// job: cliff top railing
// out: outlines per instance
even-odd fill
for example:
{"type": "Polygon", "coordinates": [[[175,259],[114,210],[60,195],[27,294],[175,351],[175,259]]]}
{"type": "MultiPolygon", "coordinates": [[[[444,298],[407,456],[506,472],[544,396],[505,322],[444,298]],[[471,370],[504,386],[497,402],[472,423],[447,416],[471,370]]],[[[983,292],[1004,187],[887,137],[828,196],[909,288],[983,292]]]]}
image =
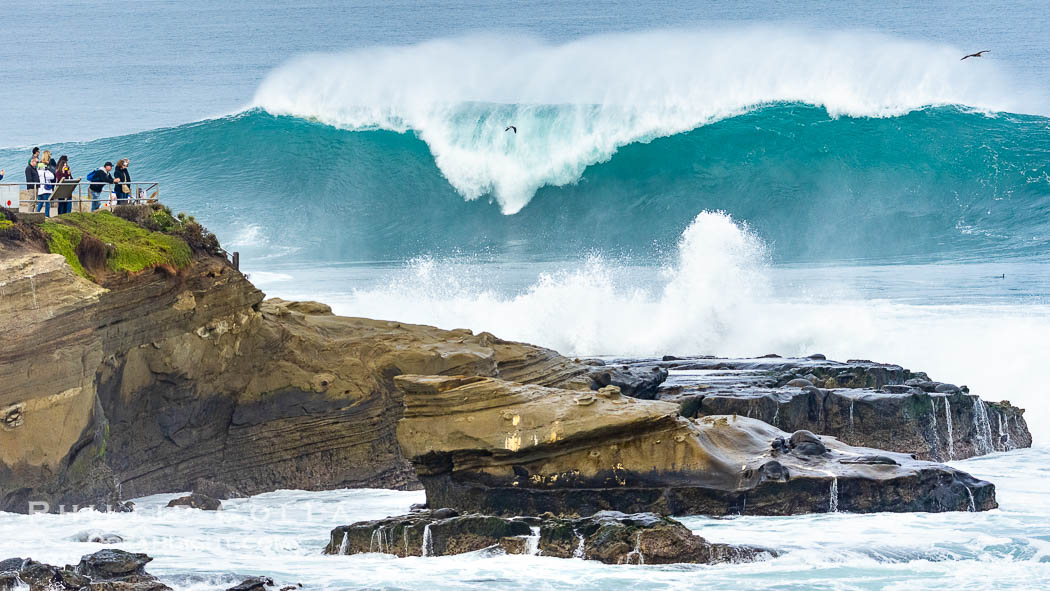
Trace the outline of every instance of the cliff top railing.
{"type": "MultiPolygon", "coordinates": [[[[134,181],[126,183],[114,183],[98,182],[75,179],[53,184],[54,188],[50,199],[52,216],[57,215],[57,207],[59,203],[71,203],[72,211],[83,212],[92,211],[92,204],[95,203],[95,209],[108,209],[120,204],[131,203],[152,203],[159,200],[159,183],[155,181],[134,181]],[[115,191],[116,184],[129,185],[129,198],[118,200],[115,191]],[[89,186],[102,186],[99,199],[93,199],[89,191],[89,186]]],[[[40,183],[0,182],[0,206],[26,213],[39,209],[43,210],[44,200],[38,199],[40,183]]]]}

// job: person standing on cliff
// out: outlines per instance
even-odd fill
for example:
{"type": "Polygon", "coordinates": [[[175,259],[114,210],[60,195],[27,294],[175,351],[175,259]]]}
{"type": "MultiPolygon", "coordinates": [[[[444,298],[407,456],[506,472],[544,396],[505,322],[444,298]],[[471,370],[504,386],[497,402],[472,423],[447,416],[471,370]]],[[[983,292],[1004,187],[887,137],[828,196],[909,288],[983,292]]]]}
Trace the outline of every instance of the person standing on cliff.
{"type": "Polygon", "coordinates": [[[131,180],[129,169],[128,171],[129,160],[125,158],[118,160],[116,168],[114,172],[115,190],[118,204],[126,204],[130,197],[131,188],[129,184],[131,180]]]}
{"type": "Polygon", "coordinates": [[[103,166],[93,171],[88,175],[87,180],[91,182],[98,183],[89,185],[89,195],[91,199],[91,211],[95,211],[101,206],[101,193],[106,185],[101,183],[110,184],[114,184],[114,178],[111,173],[113,168],[112,163],[107,161],[103,166]]]}
{"type": "MultiPolygon", "coordinates": [[[[62,155],[57,162],[55,172],[55,186],[73,177],[68,165],[68,156],[62,155]]],[[[58,205],[58,215],[72,212],[72,196],[64,198],[60,198],[58,205]]]]}
{"type": "Polygon", "coordinates": [[[26,186],[26,191],[31,190],[35,191],[40,180],[37,170],[37,166],[39,162],[39,158],[34,155],[29,162],[29,165],[25,168],[26,186]]]}
{"type": "Polygon", "coordinates": [[[40,161],[37,165],[37,172],[39,176],[39,182],[37,194],[37,206],[36,211],[40,211],[42,208],[45,209],[45,218],[50,216],[50,201],[53,189],[54,175],[52,171],[48,169],[44,162],[40,161]]]}

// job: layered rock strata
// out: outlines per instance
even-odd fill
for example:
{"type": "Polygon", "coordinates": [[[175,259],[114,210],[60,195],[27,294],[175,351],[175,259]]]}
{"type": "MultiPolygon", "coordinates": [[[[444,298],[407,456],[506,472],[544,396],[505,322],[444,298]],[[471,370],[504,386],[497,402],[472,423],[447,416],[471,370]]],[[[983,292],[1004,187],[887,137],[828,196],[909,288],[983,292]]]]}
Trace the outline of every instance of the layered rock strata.
{"type": "Polygon", "coordinates": [[[684,415],[749,414],[789,431],[805,429],[846,441],[913,453],[925,458],[954,459],[1031,443],[1020,409],[986,402],[895,366],[815,360],[649,360],[641,363],[569,360],[548,349],[501,340],[489,334],[335,316],[324,304],[269,300],[223,259],[199,253],[185,269],[163,267],[134,274],[109,276],[101,286],[75,275],[62,256],[38,252],[25,243],[0,242],[0,476],[0,511],[59,510],[85,505],[126,509],[121,498],[188,490],[207,480],[209,489],[244,496],[281,488],[324,489],[347,487],[412,488],[420,484],[402,453],[395,430],[403,411],[402,393],[393,382],[401,374],[490,376],[513,382],[586,392],[613,385],[632,397],[674,400],[684,415]],[[800,379],[811,379],[815,386],[798,386],[800,379]]]}
{"type": "Polygon", "coordinates": [[[905,454],[848,446],[831,437],[819,437],[802,430],[791,435],[761,421],[740,416],[706,416],[696,420],[680,416],[677,403],[639,400],[622,395],[616,386],[589,393],[521,384],[486,377],[401,376],[394,379],[404,394],[405,413],[397,431],[403,454],[413,462],[431,506],[449,507],[458,511],[497,515],[590,515],[600,511],[651,512],[665,515],[786,514],[837,511],[959,511],[995,509],[994,486],[950,467],[917,460],[905,454]]]}
{"type": "Polygon", "coordinates": [[[443,556],[494,548],[513,554],[527,554],[595,560],[610,564],[648,564],[746,562],[774,556],[774,552],[760,548],[710,543],[673,519],[652,514],[629,515],[617,512],[602,512],[586,518],[567,519],[548,516],[541,518],[511,518],[472,514],[459,516],[446,509],[437,511],[423,511],[403,516],[357,523],[333,529],[325,554],[385,553],[399,556],[443,556]]]}
{"type": "Polygon", "coordinates": [[[1032,446],[1032,436],[1023,417],[1024,411],[1006,402],[985,402],[963,386],[933,381],[924,372],[914,372],[899,366],[854,359],[843,363],[827,360],[822,357],[789,359],[770,356],[750,359],[702,358],[618,361],[614,364],[644,374],[655,368],[669,370],[669,379],[661,385],[656,398],[680,403],[684,416],[735,414],[760,419],[789,432],[802,429],[837,438],[845,443],[913,454],[922,459],[948,461],[1032,446]]]}

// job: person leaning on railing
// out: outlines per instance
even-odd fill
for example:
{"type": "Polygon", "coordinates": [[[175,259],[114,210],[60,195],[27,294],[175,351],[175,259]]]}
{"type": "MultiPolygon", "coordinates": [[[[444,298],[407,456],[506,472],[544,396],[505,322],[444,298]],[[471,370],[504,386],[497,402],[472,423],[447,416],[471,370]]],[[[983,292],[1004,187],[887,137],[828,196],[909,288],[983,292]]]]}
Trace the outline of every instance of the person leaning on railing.
{"type": "MultiPolygon", "coordinates": [[[[55,184],[56,186],[73,177],[68,165],[68,156],[62,155],[57,162],[55,176],[55,184]]],[[[72,195],[58,198],[58,214],[60,215],[72,212],[72,195]]]]}
{"type": "Polygon", "coordinates": [[[91,199],[91,211],[97,210],[101,204],[101,193],[104,189],[105,185],[114,183],[114,178],[111,173],[113,166],[111,162],[106,162],[103,166],[93,171],[87,176],[87,180],[94,183],[89,186],[89,195],[91,199]]]}
{"type": "Polygon", "coordinates": [[[46,166],[44,162],[37,163],[37,171],[39,176],[39,180],[36,211],[40,211],[42,208],[45,209],[45,217],[50,217],[51,198],[55,176],[53,172],[46,166]]]}

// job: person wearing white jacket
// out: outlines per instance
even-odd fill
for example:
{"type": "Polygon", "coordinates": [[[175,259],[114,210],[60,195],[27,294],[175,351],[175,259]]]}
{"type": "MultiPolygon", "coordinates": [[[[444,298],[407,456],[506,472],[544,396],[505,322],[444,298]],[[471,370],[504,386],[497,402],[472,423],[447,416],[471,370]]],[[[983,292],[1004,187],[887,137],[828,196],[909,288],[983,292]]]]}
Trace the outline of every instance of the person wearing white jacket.
{"type": "Polygon", "coordinates": [[[37,171],[39,175],[38,196],[36,211],[40,211],[42,208],[45,209],[45,218],[50,217],[50,200],[54,185],[55,177],[54,173],[47,168],[45,164],[42,162],[37,165],[37,171]]]}

